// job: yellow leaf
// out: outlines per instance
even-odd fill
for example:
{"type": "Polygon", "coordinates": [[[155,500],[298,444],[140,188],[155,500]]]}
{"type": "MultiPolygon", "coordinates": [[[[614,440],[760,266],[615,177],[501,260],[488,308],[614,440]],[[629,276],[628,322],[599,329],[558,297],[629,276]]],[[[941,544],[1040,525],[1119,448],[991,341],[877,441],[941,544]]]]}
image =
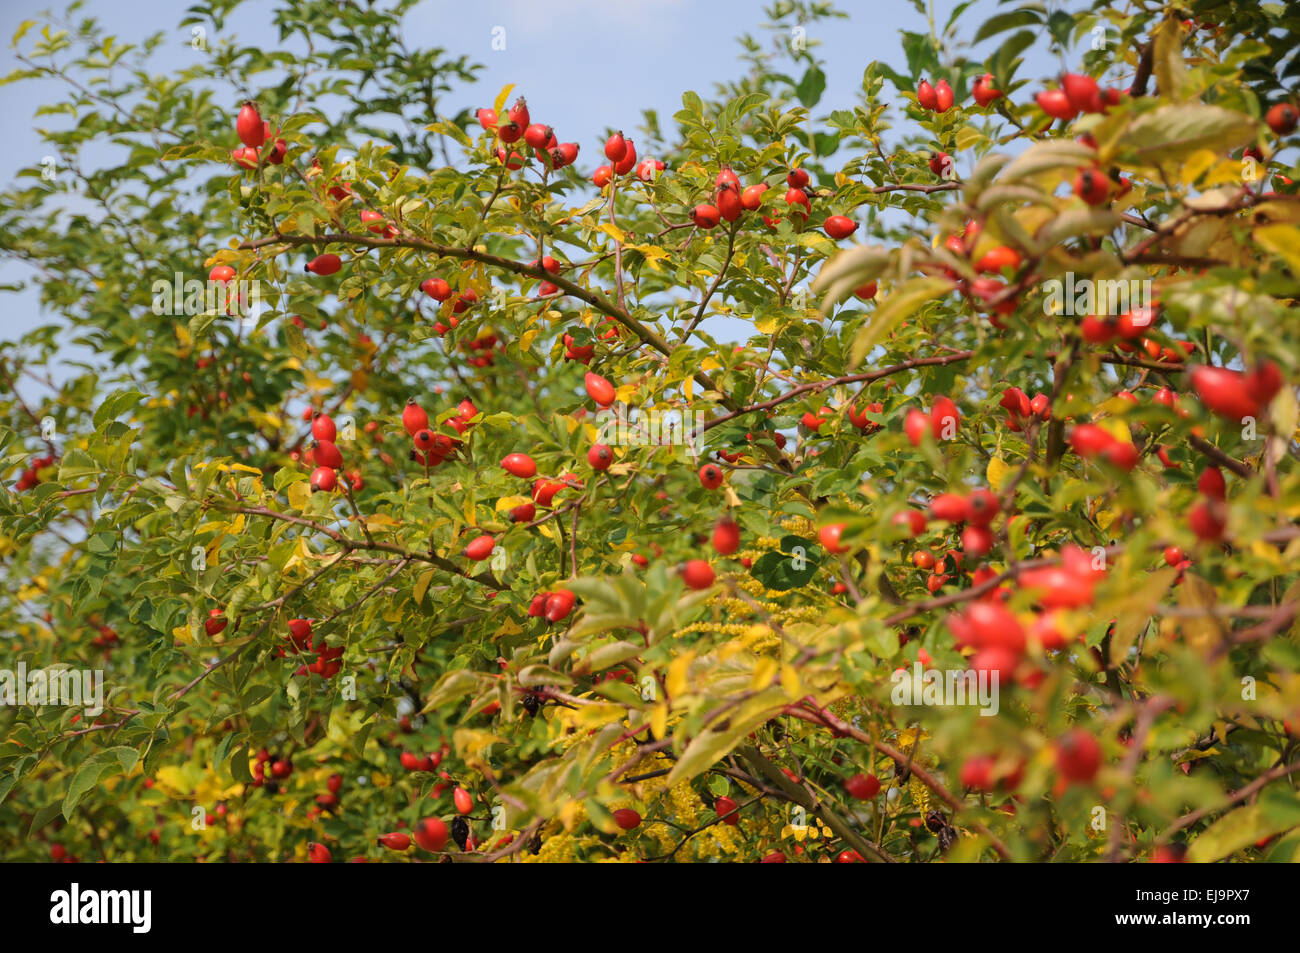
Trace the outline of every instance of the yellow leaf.
{"type": "Polygon", "coordinates": [[[775,658],[760,658],[755,666],[751,682],[751,690],[756,691],[765,688],[771,684],[780,666],[775,658]]]}
{"type": "Polygon", "coordinates": [[[1128,425],[1124,422],[1115,418],[1107,418],[1097,422],[1098,426],[1117,439],[1127,443],[1132,443],[1132,438],[1128,425]]]}
{"type": "Polygon", "coordinates": [[[501,625],[497,632],[493,636],[493,640],[520,634],[524,631],[521,625],[507,618],[501,625]]]}
{"type": "Polygon", "coordinates": [[[501,117],[508,98],[514,87],[514,84],[505,84],[494,102],[494,110],[501,117]]]}
{"type": "Polygon", "coordinates": [[[477,525],[475,501],[472,494],[467,493],[464,499],[463,510],[466,521],[469,526],[476,527],[477,525]]]}
{"type": "Polygon", "coordinates": [[[290,507],[300,511],[306,508],[310,499],[311,493],[310,484],[306,481],[297,481],[288,487],[287,494],[290,507]]]}
{"type": "Polygon", "coordinates": [[[611,223],[602,223],[597,230],[603,232],[613,238],[616,242],[623,243],[625,240],[625,235],[623,231],[611,223]]]}
{"type": "Polygon", "coordinates": [[[1185,160],[1179,171],[1183,184],[1189,184],[1196,182],[1203,173],[1218,162],[1219,156],[1209,149],[1202,149],[1195,152],[1185,160]]]}
{"type": "Polygon", "coordinates": [[[667,723],[668,717],[668,707],[666,703],[661,702],[653,707],[649,713],[649,721],[653,735],[657,738],[662,738],[666,736],[667,723]]]}
{"type": "Polygon", "coordinates": [[[1300,272],[1300,230],[1292,225],[1278,223],[1258,227],[1253,230],[1253,236],[1258,244],[1282,258],[1293,272],[1300,272]]]}
{"type": "Polygon", "coordinates": [[[435,574],[435,570],[431,568],[425,572],[418,578],[413,592],[414,600],[417,604],[422,602],[429,586],[435,574]]]}
{"type": "Polygon", "coordinates": [[[990,460],[986,469],[986,478],[988,485],[995,493],[1001,490],[1013,475],[1013,470],[1002,461],[1000,457],[995,455],[990,460]]]}
{"type": "Polygon", "coordinates": [[[790,700],[800,699],[803,693],[798,672],[793,666],[787,664],[781,666],[780,678],[782,687],[790,700]]]}
{"type": "Polygon", "coordinates": [[[665,687],[670,697],[678,697],[687,693],[688,686],[688,673],[690,665],[695,656],[694,652],[688,651],[676,657],[670,664],[665,679],[665,687]]]}

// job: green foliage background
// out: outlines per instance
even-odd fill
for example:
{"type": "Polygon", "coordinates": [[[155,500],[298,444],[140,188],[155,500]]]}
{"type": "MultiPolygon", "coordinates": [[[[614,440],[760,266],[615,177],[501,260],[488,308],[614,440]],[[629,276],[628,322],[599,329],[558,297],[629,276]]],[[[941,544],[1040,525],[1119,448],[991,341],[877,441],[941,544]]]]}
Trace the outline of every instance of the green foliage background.
{"type": "MultiPolygon", "coordinates": [[[[45,137],[68,176],[53,185],[34,167],[0,201],[4,254],[34,266],[43,304],[60,319],[0,351],[0,554],[4,665],[102,667],[110,706],[93,722],[72,708],[0,708],[0,844],[7,859],[43,859],[56,842],[81,859],[290,860],[318,841],[340,859],[436,859],[382,849],[374,837],[453,810],[453,785],[472,792],[473,857],[536,860],[834,858],[851,849],[871,860],[1147,860],[1160,844],[1188,843],[1192,859],[1293,859],[1300,836],[1294,786],[1300,660],[1295,631],[1297,533],[1296,396],[1285,387],[1252,434],[1209,415],[1188,392],[1178,412],[1151,399],[1160,386],[1186,391],[1185,366],[1275,360],[1294,382],[1300,358],[1295,310],[1300,234],[1293,149],[1245,180],[1240,149],[1283,145],[1258,119],[1295,85],[1297,13],[1278,4],[1097,5],[1068,14],[1028,3],[977,25],[961,18],[904,37],[902,61],[867,65],[856,109],[819,113],[826,80],[813,47],[777,55],[747,39],[748,73],[709,97],[687,90],[670,129],[648,116],[637,150],[667,165],[650,183],[626,176],[602,193],[589,182],[597,142],[560,172],[503,171],[492,135],[440,105],[476,68],[450,51],[408,47],[400,26],[410,2],[361,5],[285,0],[275,14],[282,35],[311,41],[303,58],[224,41],[182,75],[149,72],[160,38],[123,46],[93,20],[26,24],[15,39],[22,64],[5,82],[59,76],[67,96],[41,109],[77,122],[45,137]],[[1066,544],[1104,548],[1109,567],[1091,605],[1062,617],[1073,647],[1027,655],[1032,674],[1004,691],[1000,715],[891,705],[889,673],[923,656],[940,669],[966,668],[947,618],[998,585],[1026,624],[1041,610],[1017,574],[1055,561],[1066,544]],[[564,335],[597,345],[590,367],[617,385],[620,401],[707,414],[706,452],[739,453],[722,491],[705,490],[681,448],[621,447],[605,475],[585,463],[597,432],[581,363],[565,360],[564,335]],[[1163,309],[1154,341],[1194,348],[1184,363],[1084,344],[1076,317],[1043,314],[1043,283],[1065,276],[1153,279],[1163,309]],[[893,520],[936,494],[987,486],[1014,502],[1017,520],[998,519],[989,583],[943,557],[961,534],[938,521],[913,540],[893,520]],[[1034,103],[1019,57],[1033,43],[1052,43],[1072,68],[1149,83],[1105,114],[1053,124],[1034,103]],[[220,313],[156,314],[153,281],[197,278],[224,262],[271,301],[254,326],[220,313]],[[399,413],[411,395],[444,424],[464,397],[481,411],[457,457],[429,471],[411,460],[399,413]],[[340,449],[364,485],[354,493],[308,493],[306,406],[356,424],[340,449]],[[768,189],[762,210],[705,234],[689,223],[723,165],[768,189]],[[1015,309],[995,323],[956,286],[993,244],[1015,246],[1025,265],[1005,278],[1015,309]],[[252,98],[288,145],[288,161],[244,172],[230,165],[235,110],[252,98]],[[1186,522],[1206,459],[1229,469],[1229,545],[1198,545],[1186,522]],[[543,476],[581,478],[530,526],[505,518],[530,490],[496,464],[514,451],[532,454],[543,476]],[[1068,426],[1090,419],[1138,445],[1142,462],[1126,475],[1067,452],[1068,426]],[[1060,785],[1052,742],[1074,725],[1099,737],[1104,765],[1093,785],[1060,785]],[[718,585],[692,593],[672,570],[686,559],[712,557],[707,536],[727,508],[742,526],[742,551],[713,561],[718,585]],[[344,656],[341,676],[324,680],[283,655],[287,620],[300,616],[344,656]],[[963,420],[955,440],[910,444],[902,420],[940,394],[957,401],[963,420]],[[1082,206],[1067,184],[1092,159],[1131,178],[1133,191],[1101,209],[1082,206]],[[1005,387],[1052,396],[1051,421],[1014,432],[998,404],[1005,387]],[[1016,791],[965,791],[961,764],[980,754],[1023,776],[1016,791]],[[579,594],[580,609],[559,625],[526,614],[534,595],[562,586],[579,594]],[[446,335],[451,312],[418,291],[431,275],[480,297],[446,335]],[[812,213],[802,228],[781,199],[790,167],[811,173],[812,213]],[[62,328],[95,355],[67,379],[48,379],[62,328]],[[959,107],[940,115],[916,108],[915,83],[948,77],[959,107]],[[868,804],[845,795],[844,778],[876,773],[888,791],[868,804]],[[252,784],[261,749],[295,765],[289,779],[252,784]],[[504,554],[477,566],[459,553],[480,532],[495,534],[504,554]],[[828,214],[851,214],[863,227],[842,245],[819,229],[828,214]],[[985,110],[971,103],[972,79],[990,71],[1004,97],[985,110]],[[817,546],[817,526],[844,522],[845,558],[817,546]],[[965,58],[961,38],[1005,37],[986,63],[965,58]],[[985,229],[973,256],[944,243],[973,219],[985,229]],[[317,278],[301,265],[323,250],[344,257],[338,275],[317,278]],[[960,179],[941,182],[928,168],[934,150],[956,157],[960,179]],[[878,431],[860,431],[843,412],[873,400],[878,431]],[[917,548],[941,557],[938,588],[911,561],[917,548]],[[437,771],[406,771],[401,752],[442,757],[437,771]],[[335,772],[344,778],[340,806],[313,804],[335,772]],[[18,474],[48,452],[38,486],[17,491],[18,474]],[[397,237],[365,230],[360,210],[382,212],[397,237]],[[121,159],[84,167],[83,151],[106,143],[121,159]],[[745,329],[737,342],[711,336],[720,314],[745,329]],[[30,405],[14,385],[34,376],[49,392],[30,405]],[[644,823],[622,833],[610,814],[634,807],[644,823]],[[740,824],[718,823],[722,795],[741,805],[740,824]],[[1160,558],[1173,543],[1193,560],[1181,573],[1160,558]],[[566,263],[558,278],[531,264],[547,253],[566,263]],[[799,423],[824,405],[835,411],[816,432],[799,423]],[[202,625],[215,607],[229,624],[214,637],[202,625]],[[875,279],[880,293],[865,303],[850,292],[875,279]]],[[[781,3],[768,12],[777,32],[835,17],[823,4],[781,3]]],[[[190,23],[224,26],[240,3],[195,6],[190,23]]],[[[502,113],[522,89],[482,95],[502,113]]]]}

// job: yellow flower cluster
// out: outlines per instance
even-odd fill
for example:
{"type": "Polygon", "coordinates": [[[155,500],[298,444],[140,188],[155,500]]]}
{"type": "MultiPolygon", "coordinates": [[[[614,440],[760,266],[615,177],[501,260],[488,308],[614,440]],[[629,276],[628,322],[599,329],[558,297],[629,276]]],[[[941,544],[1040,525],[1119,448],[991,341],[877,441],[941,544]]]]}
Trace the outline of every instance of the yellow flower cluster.
{"type": "Polygon", "coordinates": [[[796,535],[805,536],[812,536],[816,531],[814,524],[807,517],[795,516],[790,516],[783,520],[780,525],[784,529],[788,532],[796,535]]]}

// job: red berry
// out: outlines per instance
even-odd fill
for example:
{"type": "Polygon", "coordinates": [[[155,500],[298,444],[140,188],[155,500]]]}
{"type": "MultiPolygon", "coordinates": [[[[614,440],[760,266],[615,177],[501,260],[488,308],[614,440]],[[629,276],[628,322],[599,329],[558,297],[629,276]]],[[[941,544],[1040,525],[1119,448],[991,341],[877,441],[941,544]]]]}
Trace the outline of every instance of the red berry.
{"type": "Polygon", "coordinates": [[[1102,107],[1101,93],[1097,82],[1092,78],[1086,75],[1066,73],[1062,78],[1062,89],[1072,109],[1078,112],[1099,112],[1102,107]]]}
{"type": "Polygon", "coordinates": [[[264,143],[266,136],[266,128],[256,106],[250,102],[246,102],[241,108],[237,116],[236,125],[236,130],[240,140],[247,147],[256,149],[264,143]]]}
{"type": "Polygon", "coordinates": [[[612,449],[607,445],[598,443],[593,445],[589,450],[587,454],[587,459],[590,466],[594,469],[599,471],[603,471],[608,469],[612,463],[613,457],[612,449]]]}
{"type": "Polygon", "coordinates": [[[324,414],[319,414],[314,418],[311,429],[313,440],[334,443],[337,437],[337,428],[332,418],[324,414]]]}
{"type": "Polygon", "coordinates": [[[806,217],[810,209],[810,205],[808,197],[802,189],[798,188],[789,188],[785,194],[785,201],[791,208],[792,213],[796,214],[802,217],[806,217]]]}
{"type": "Polygon", "coordinates": [[[630,830],[634,829],[640,825],[642,820],[641,815],[635,810],[624,808],[613,811],[613,818],[616,824],[623,830],[630,830]]]}
{"type": "Polygon", "coordinates": [[[520,96],[509,111],[508,116],[509,120],[524,128],[531,124],[529,111],[524,97],[520,96]]]}
{"type": "Polygon", "coordinates": [[[451,294],[451,289],[449,284],[443,278],[429,278],[422,282],[420,286],[421,290],[429,296],[440,302],[447,300],[451,294]]]}
{"type": "Polygon", "coordinates": [[[339,256],[331,253],[316,256],[304,266],[306,271],[317,275],[326,276],[333,274],[339,271],[341,267],[341,260],[339,256]]]}
{"type": "Polygon", "coordinates": [[[932,111],[936,109],[937,105],[937,99],[936,90],[928,80],[921,80],[917,86],[916,93],[918,105],[925,110],[932,111]]]}
{"type": "Polygon", "coordinates": [[[931,423],[929,418],[923,411],[914,408],[908,411],[904,421],[904,430],[910,442],[915,446],[919,446],[924,438],[925,434],[931,430],[931,423]]]}
{"type": "Polygon", "coordinates": [[[835,215],[827,218],[824,224],[825,231],[832,239],[839,240],[849,236],[855,231],[858,226],[856,222],[844,215],[835,215]]]}
{"type": "Polygon", "coordinates": [[[714,806],[714,810],[722,821],[728,825],[735,826],[739,821],[736,802],[729,797],[723,796],[716,799],[714,806]]]}
{"type": "Polygon", "coordinates": [[[1015,250],[1007,246],[996,246],[984,254],[975,264],[976,270],[985,273],[999,273],[1008,268],[1014,270],[1019,268],[1022,260],[1021,255],[1015,250]]]}
{"type": "Polygon", "coordinates": [[[601,406],[606,407],[613,403],[615,398],[615,390],[612,384],[605,378],[593,372],[587,372],[584,379],[586,390],[591,399],[601,406]]]}
{"type": "Polygon", "coordinates": [[[717,226],[720,220],[720,212],[716,206],[709,204],[699,204],[693,209],[691,215],[692,220],[697,227],[708,230],[717,226]]]}
{"type": "Polygon", "coordinates": [[[631,171],[636,164],[637,156],[633,140],[625,139],[626,152],[622,160],[614,160],[614,172],[620,175],[624,175],[631,171]]]}
{"type": "Polygon", "coordinates": [[[1279,103],[1269,109],[1265,118],[1266,123],[1276,135],[1288,135],[1296,129],[1300,115],[1295,106],[1288,103],[1279,103]]]}
{"type": "Polygon", "coordinates": [[[846,527],[845,523],[832,523],[820,528],[818,537],[821,544],[828,552],[837,554],[849,551],[849,547],[840,543],[841,536],[846,527]]]}
{"type": "Polygon", "coordinates": [[[740,543],[740,527],[731,517],[724,517],[718,521],[714,528],[712,539],[712,544],[716,552],[720,555],[727,556],[736,552],[740,543]]]}
{"type": "Polygon", "coordinates": [[[521,453],[511,453],[502,459],[501,465],[506,471],[515,476],[526,479],[535,476],[537,469],[535,462],[529,455],[521,453]]]}
{"type": "Polygon", "coordinates": [[[684,583],[690,588],[699,590],[710,588],[715,582],[715,572],[706,560],[697,560],[687,561],[680,569],[684,583]]]}
{"type": "Polygon", "coordinates": [[[1035,100],[1043,111],[1053,118],[1067,120],[1074,118],[1079,112],[1071,103],[1066,93],[1060,89],[1048,89],[1040,92],[1035,96],[1035,100]]]}
{"type": "Polygon", "coordinates": [[[481,561],[491,557],[495,544],[495,539],[490,535],[484,534],[471,541],[464,549],[464,555],[472,560],[481,561]]]}
{"type": "Polygon", "coordinates": [[[1198,479],[1198,490],[1206,496],[1215,499],[1222,500],[1226,498],[1226,482],[1221,469],[1214,466],[1208,466],[1203,470],[1198,479]]]}
{"type": "Polygon", "coordinates": [[[881,782],[873,775],[864,775],[859,773],[854,775],[846,780],[844,785],[849,794],[859,800],[869,800],[877,796],[881,788],[881,782]]]}
{"type": "Polygon", "coordinates": [[[1096,169],[1087,168],[1079,171],[1074,180],[1073,187],[1074,193],[1086,203],[1095,206],[1105,202],[1109,196],[1110,190],[1110,182],[1109,178],[1096,169]]]}
{"type": "Polygon", "coordinates": [[[403,833],[397,832],[393,832],[382,835],[377,839],[379,844],[389,849],[401,852],[407,850],[411,844],[411,840],[409,836],[403,833]]]}
{"type": "Polygon", "coordinates": [[[742,215],[745,209],[739,192],[735,189],[723,189],[718,192],[716,203],[719,212],[723,220],[730,222],[734,221],[742,215]]]}
{"type": "Polygon", "coordinates": [[[319,466],[312,473],[310,479],[310,485],[313,491],[326,492],[331,492],[337,487],[337,475],[335,469],[325,466],[319,466]]]}
{"type": "Polygon", "coordinates": [[[973,88],[973,97],[981,108],[984,108],[1004,94],[993,86],[993,75],[989,73],[981,76],[975,81],[973,88]]]}
{"type": "Polygon", "coordinates": [[[698,474],[700,482],[706,489],[717,489],[723,482],[723,473],[716,465],[710,464],[706,464],[700,469],[698,474]]]}
{"type": "Polygon", "coordinates": [[[1208,499],[1196,504],[1189,513],[1188,518],[1189,526],[1199,539],[1206,542],[1214,542],[1222,539],[1226,528],[1227,516],[1226,505],[1222,500],[1208,499]]]}
{"type": "Polygon", "coordinates": [[[1258,417],[1259,405],[1247,388],[1245,374],[1221,367],[1197,366],[1190,371],[1191,384],[1203,404],[1212,412],[1229,420],[1240,421],[1246,417],[1258,417]]]}
{"type": "Polygon", "coordinates": [[[1092,781],[1100,767],[1101,761],[1101,749],[1096,739],[1083,728],[1073,728],[1055,742],[1057,769],[1067,781],[1074,783],[1087,783],[1092,781]]]}
{"type": "Polygon", "coordinates": [[[765,182],[745,187],[741,194],[741,203],[744,208],[748,210],[756,210],[760,207],[762,200],[762,195],[769,187],[765,182]]]}
{"type": "Polygon", "coordinates": [[[612,134],[606,141],[604,148],[605,156],[612,162],[616,163],[622,161],[625,157],[628,150],[628,145],[621,131],[612,134]]]}
{"type": "Polygon", "coordinates": [[[438,817],[429,817],[422,820],[416,825],[413,835],[414,842],[421,848],[431,852],[438,852],[442,850],[448,839],[449,831],[447,825],[438,817]]]}
{"type": "Polygon", "coordinates": [[[545,605],[545,616],[549,622],[557,622],[567,617],[572,610],[576,600],[576,596],[572,591],[565,589],[559,589],[548,596],[545,605]]]}
{"type": "Polygon", "coordinates": [[[946,79],[941,79],[935,86],[934,90],[935,98],[935,103],[934,110],[940,113],[944,113],[954,105],[954,93],[946,79]]]}
{"type": "Polygon", "coordinates": [[[455,808],[459,814],[466,815],[470,813],[473,807],[473,798],[471,794],[462,787],[457,786],[453,792],[453,801],[455,808]]]}
{"type": "Polygon", "coordinates": [[[958,523],[967,520],[970,515],[969,503],[966,497],[952,493],[944,493],[935,497],[930,504],[930,516],[935,519],[952,523],[958,523]]]}
{"type": "Polygon", "coordinates": [[[209,618],[204,622],[205,631],[209,636],[213,636],[223,631],[228,626],[228,621],[223,615],[221,609],[212,609],[209,614],[209,618]]]}
{"type": "Polygon", "coordinates": [[[417,433],[428,428],[429,424],[429,416],[411,397],[406,404],[402,414],[403,426],[412,438],[417,433]]]}

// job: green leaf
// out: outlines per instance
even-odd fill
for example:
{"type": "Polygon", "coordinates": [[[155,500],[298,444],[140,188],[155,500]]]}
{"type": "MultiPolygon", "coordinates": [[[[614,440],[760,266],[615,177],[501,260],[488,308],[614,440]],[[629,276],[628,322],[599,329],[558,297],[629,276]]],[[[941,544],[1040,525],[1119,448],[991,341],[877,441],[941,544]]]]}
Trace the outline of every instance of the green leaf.
{"type": "Polygon", "coordinates": [[[858,331],[852,343],[849,360],[849,369],[856,368],[878,343],[903,320],[913,315],[923,303],[951,292],[955,284],[945,277],[929,276],[911,279],[895,290],[879,304],[866,323],[858,331]]]}
{"type": "Polygon", "coordinates": [[[103,774],[110,769],[112,765],[93,757],[83,762],[77,770],[62,803],[60,810],[65,818],[71,819],[77,804],[87,792],[95,786],[103,774]]]}
{"type": "Polygon", "coordinates": [[[1022,8],[1017,10],[993,16],[984,22],[976,33],[972,42],[976,43],[1002,32],[1024,26],[1037,26],[1043,23],[1043,18],[1037,10],[1030,8],[1022,8]]]}
{"type": "Polygon", "coordinates": [[[826,87],[826,77],[822,70],[814,64],[810,66],[796,87],[796,95],[800,102],[807,108],[811,108],[821,99],[826,87]]]}
{"type": "Polygon", "coordinates": [[[105,398],[96,410],[93,417],[93,425],[97,431],[106,424],[137,405],[146,396],[137,390],[132,389],[114,393],[105,398]]]}

